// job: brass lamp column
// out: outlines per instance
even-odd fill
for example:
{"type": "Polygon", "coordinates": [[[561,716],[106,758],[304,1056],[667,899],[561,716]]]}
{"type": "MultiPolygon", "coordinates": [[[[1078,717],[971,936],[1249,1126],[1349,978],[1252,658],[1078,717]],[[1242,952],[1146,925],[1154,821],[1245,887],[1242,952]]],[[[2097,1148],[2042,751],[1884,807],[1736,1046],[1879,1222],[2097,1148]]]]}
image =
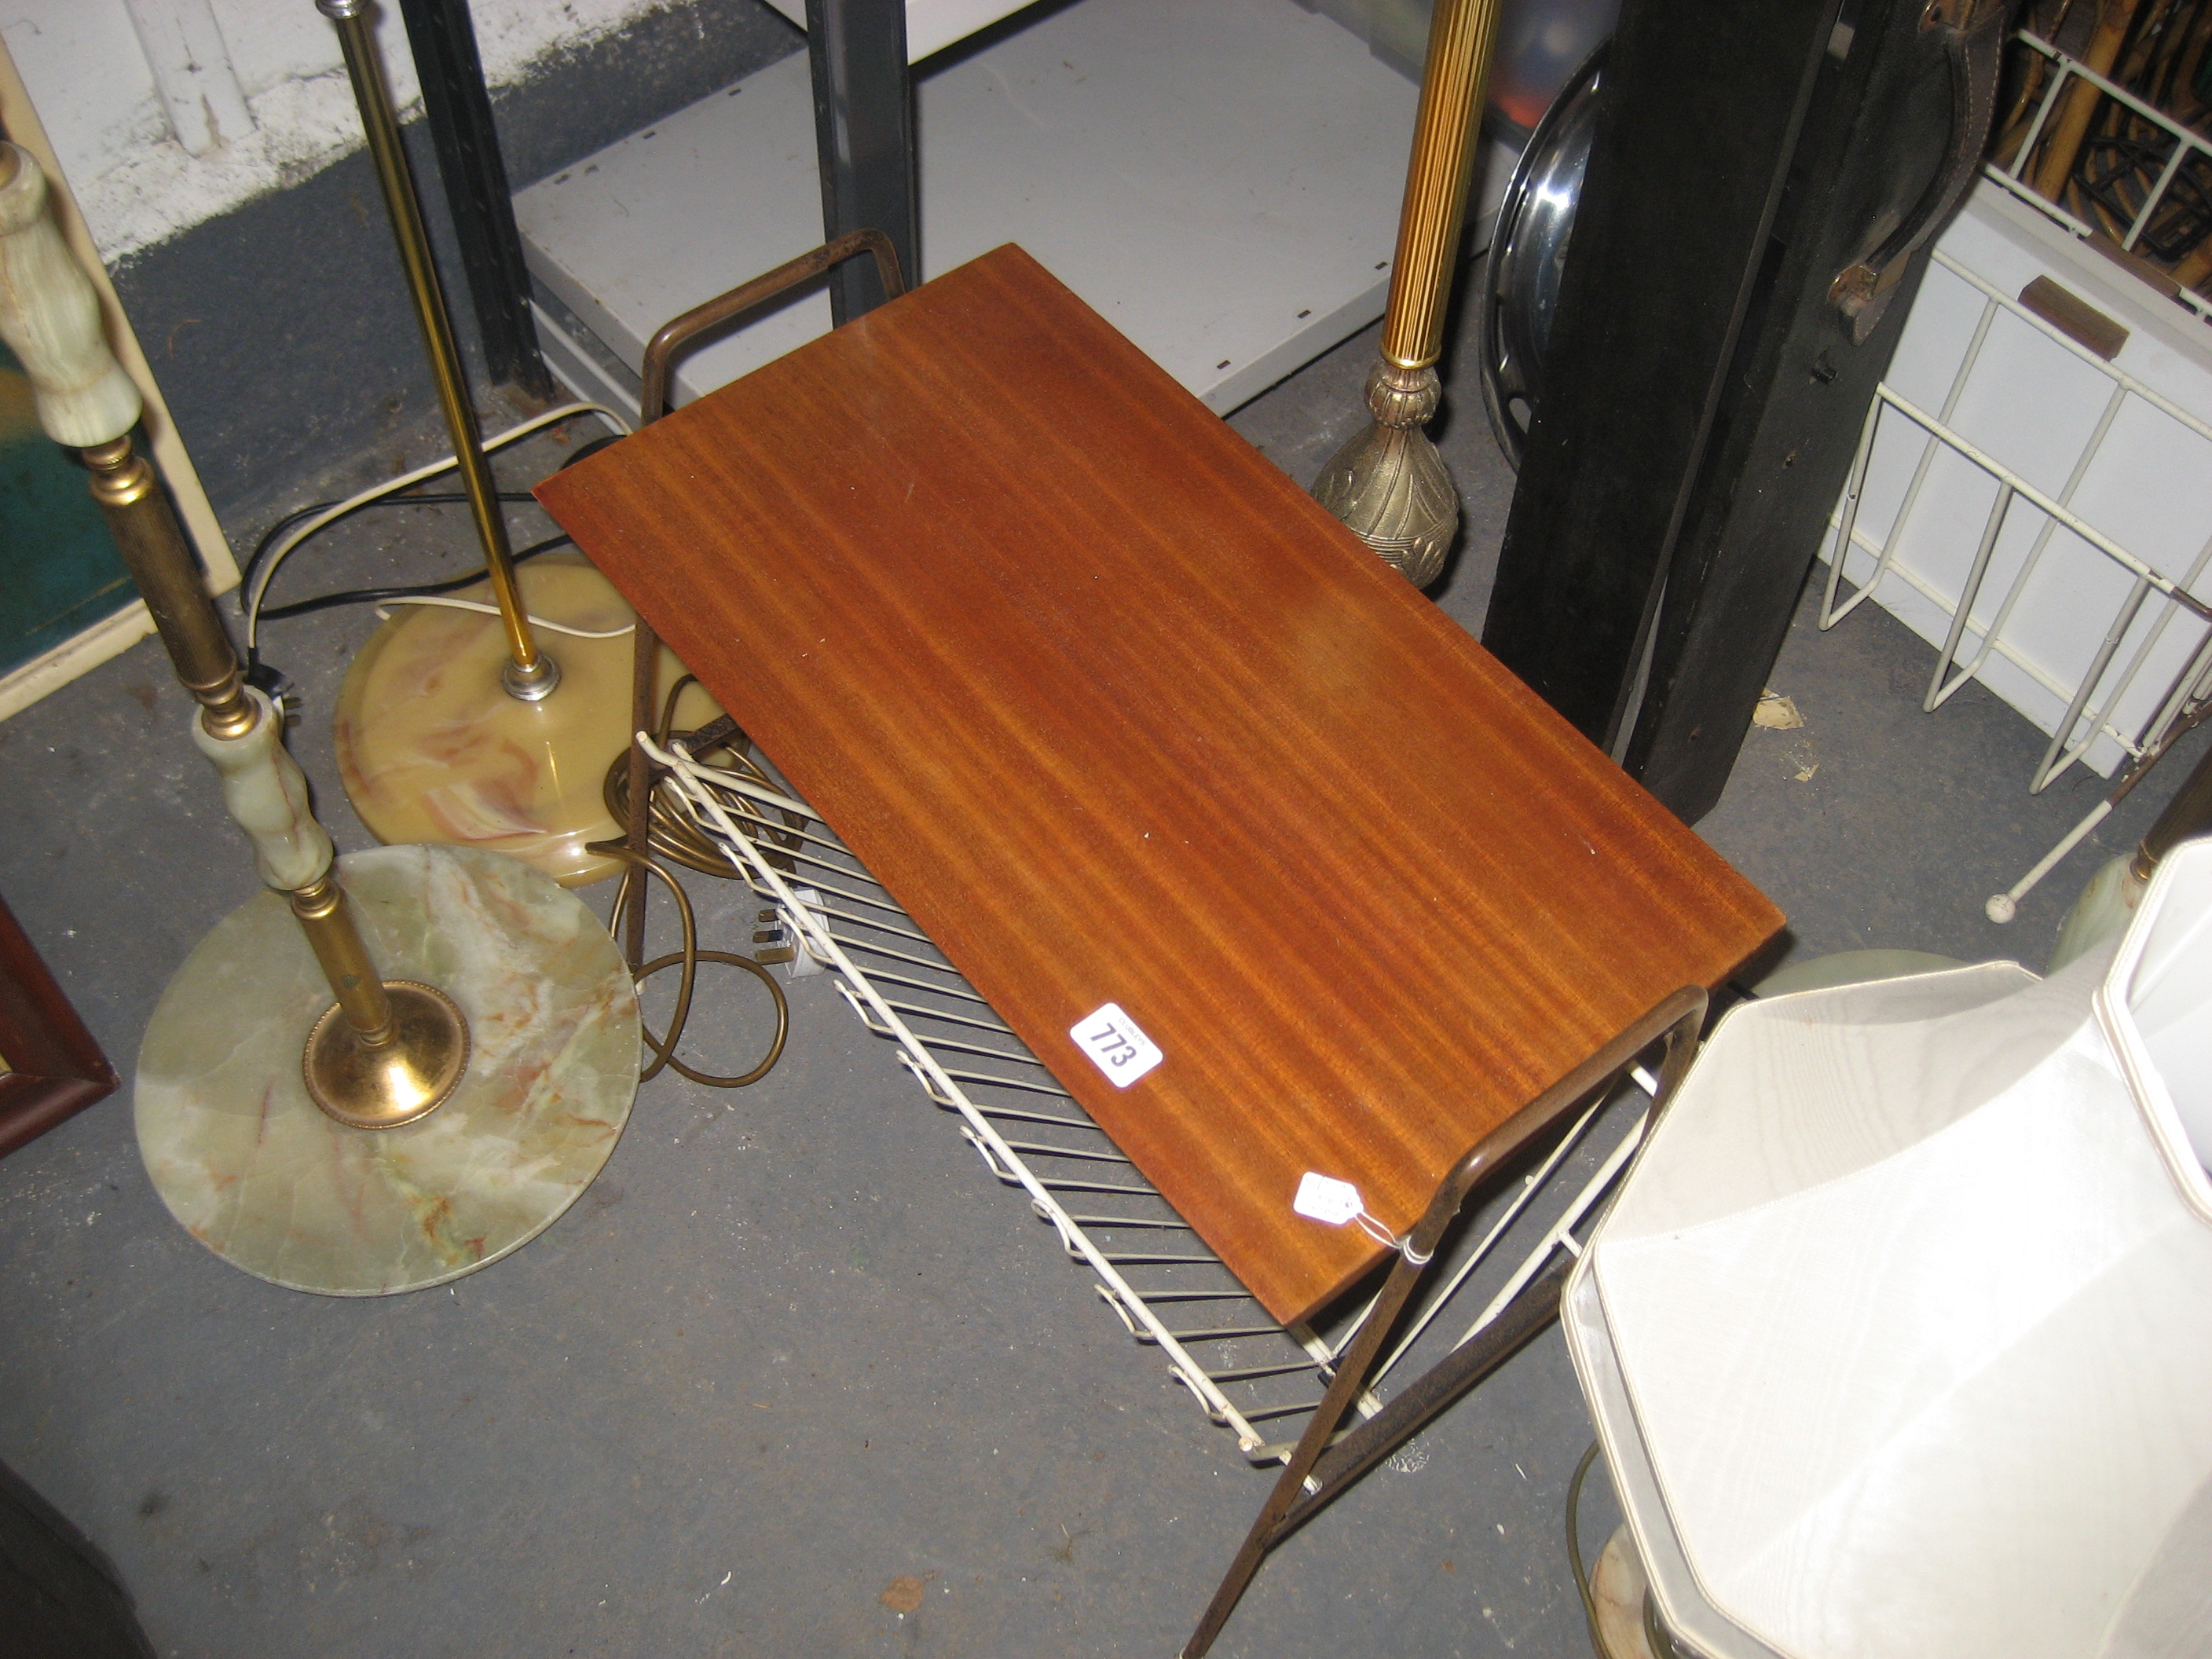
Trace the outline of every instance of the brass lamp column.
{"type": "Polygon", "coordinates": [[[317,0],[318,9],[334,22],[437,388],[510,652],[501,678],[509,696],[533,702],[548,696],[560,681],[560,667],[538,647],[520,595],[508,537],[422,216],[420,204],[371,26],[368,0],[317,0]]]}
{"type": "Polygon", "coordinates": [[[415,1121],[443,1103],[460,1079],[470,1048],[467,1024],[449,998],[430,986],[383,980],[376,971],[334,872],[332,844],[309,810],[305,780],[281,745],[281,721],[265,698],[244,686],[238,659],[206,592],[197,562],[149,462],[135,452],[130,434],[142,410],[139,394],[107,349],[93,292],[46,212],[45,178],[22,150],[0,143],[0,331],[33,380],[40,423],[58,442],[79,450],[89,471],[91,495],[102,510],[180,679],[201,707],[192,737],[222,776],[226,805],[251,839],[264,883],[286,895],[328,980],[335,1002],[316,1025],[303,1061],[308,1093],[330,1116],[356,1127],[384,1128],[415,1121]]]}
{"type": "Polygon", "coordinates": [[[102,509],[181,681],[202,707],[193,738],[222,777],[226,805],[252,841],[264,881],[285,895],[336,999],[311,1030],[303,1060],[309,1097],[336,1121],[356,1128],[390,1128],[415,1121],[445,1103],[464,1074],[470,1047],[467,1023],[452,1000],[433,987],[410,981],[385,981],[377,971],[336,874],[332,844],[309,808],[305,780],[281,745],[281,719],[264,696],[243,686],[239,661],[199,577],[197,562],[150,465],[135,453],[128,434],[83,449],[94,498],[102,509]]]}
{"type": "Polygon", "coordinates": [[[1498,0],[1436,0],[1378,362],[1364,389],[1374,423],[1340,449],[1316,479],[1311,494],[1417,586],[1425,586],[1439,574],[1459,521],[1456,490],[1425,428],[1440,404],[1438,359],[1499,9],[1498,0]]]}
{"type": "MultiPolygon", "coordinates": [[[[602,799],[599,781],[629,741],[631,609],[578,554],[556,552],[518,570],[378,47],[370,0],[316,0],[317,8],[336,27],[484,565],[485,584],[452,599],[476,611],[400,605],[356,656],[336,703],[332,732],[341,780],[362,821],[385,843],[440,842],[475,847],[517,857],[569,887],[590,884],[621,866],[591,847],[621,834],[602,799]],[[550,631],[561,634],[558,662],[544,644],[550,631]]],[[[685,696],[695,725],[718,713],[696,688],[685,696]]],[[[657,660],[665,683],[672,684],[683,671],[665,651],[657,660]]]]}
{"type": "MultiPolygon", "coordinates": [[[[2127,929],[2161,860],[2183,842],[2212,833],[2212,750],[2207,750],[2132,852],[2108,860],[2094,875],[2063,921],[2047,972],[2054,972],[2127,929]]],[[[2123,779],[2097,811],[2098,817],[2124,797],[2148,769],[2140,762],[2123,779]]],[[[2010,921],[2015,894],[1993,896],[1987,907],[1992,920],[2010,921]]]]}

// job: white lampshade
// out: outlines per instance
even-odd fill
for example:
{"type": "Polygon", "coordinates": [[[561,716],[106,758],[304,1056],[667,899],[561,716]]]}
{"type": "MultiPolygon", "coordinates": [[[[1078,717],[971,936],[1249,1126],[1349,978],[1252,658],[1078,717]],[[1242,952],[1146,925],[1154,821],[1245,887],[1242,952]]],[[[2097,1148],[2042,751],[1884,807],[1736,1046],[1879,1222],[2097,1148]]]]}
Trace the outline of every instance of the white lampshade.
{"type": "Polygon", "coordinates": [[[1719,1024],[1571,1278],[1565,1311],[1570,1345],[1663,1622],[1683,1644],[1716,1657],[2085,1659],[2212,1654],[2212,841],[2170,854],[2124,938],[2044,981],[2008,963],[1787,996],[1741,1006],[1719,1024]]]}

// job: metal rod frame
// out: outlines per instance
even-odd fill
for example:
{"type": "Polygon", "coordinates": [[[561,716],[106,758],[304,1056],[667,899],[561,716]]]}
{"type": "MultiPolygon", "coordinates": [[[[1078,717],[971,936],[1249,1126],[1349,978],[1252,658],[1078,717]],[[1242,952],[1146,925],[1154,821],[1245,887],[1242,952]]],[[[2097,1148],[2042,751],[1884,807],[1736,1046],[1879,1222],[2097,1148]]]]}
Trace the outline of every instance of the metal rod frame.
{"type": "Polygon", "coordinates": [[[1337,1425],[1366,1383],[1380,1348],[1429,1267],[1441,1238],[1469,1195],[1576,1103],[1609,1088],[1654,1042],[1664,1041],[1665,1053],[1651,1113],[1661,1112],[1687,1069],[1707,1008],[1706,992],[1692,986],[1674,993],[1465,1154],[1443,1182],[1391,1269],[1381,1292],[1183,1652],[1184,1659],[1201,1659],[1267,1556],[1267,1552],[1556,1318],[1567,1268],[1557,1264],[1514,1300],[1482,1341],[1466,1344],[1335,1448],[1330,1471],[1320,1468],[1337,1425]]]}
{"type": "MultiPolygon", "coordinates": [[[[2081,61],[2023,28],[2014,38],[2051,61],[2056,70],[2010,166],[1986,163],[1984,174],[2012,194],[2056,218],[2077,237],[2087,239],[2096,228],[2033,189],[2023,174],[2068,80],[2079,78],[2165,131],[2175,145],[2159,178],[2119,244],[2131,252],[2185,161],[2193,154],[2212,161],[2212,141],[2170,117],[2081,61]]],[[[2212,301],[2185,289],[2178,289],[2173,297],[2204,319],[2212,322],[2212,301]]]]}
{"type": "MultiPolygon", "coordinates": [[[[658,328],[642,355],[639,429],[667,414],[672,404],[674,363],[682,353],[718,331],[728,328],[764,302],[828,273],[866,252],[873,257],[878,289],[889,299],[904,294],[904,266],[890,238],[873,228],[859,228],[678,315],[658,328]]],[[[634,731],[650,731],[658,715],[656,695],[660,641],[653,627],[640,614],[633,635],[632,723],[634,731]]],[[[653,769],[641,745],[633,743],[629,756],[625,844],[640,857],[649,854],[653,769]]],[[[615,912],[623,917],[623,950],[633,970],[643,963],[647,916],[642,897],[624,906],[633,882],[645,879],[635,866],[623,871],[615,912]]]]}
{"type": "Polygon", "coordinates": [[[495,380],[513,383],[534,398],[550,398],[556,389],[541,353],[530,306],[530,280],[472,21],[465,0],[399,0],[452,220],[489,371],[495,380]]]}

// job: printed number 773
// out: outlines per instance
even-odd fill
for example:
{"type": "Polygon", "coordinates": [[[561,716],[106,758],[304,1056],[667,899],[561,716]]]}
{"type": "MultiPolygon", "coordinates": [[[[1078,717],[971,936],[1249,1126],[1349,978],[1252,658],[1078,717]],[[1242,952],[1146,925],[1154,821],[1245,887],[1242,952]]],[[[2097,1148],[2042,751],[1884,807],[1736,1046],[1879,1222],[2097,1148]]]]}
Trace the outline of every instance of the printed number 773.
{"type": "Polygon", "coordinates": [[[1101,1057],[1109,1064],[1118,1067],[1138,1057],[1138,1049],[1109,1022],[1095,1031],[1085,1034],[1085,1040],[1098,1047],[1101,1057]]]}

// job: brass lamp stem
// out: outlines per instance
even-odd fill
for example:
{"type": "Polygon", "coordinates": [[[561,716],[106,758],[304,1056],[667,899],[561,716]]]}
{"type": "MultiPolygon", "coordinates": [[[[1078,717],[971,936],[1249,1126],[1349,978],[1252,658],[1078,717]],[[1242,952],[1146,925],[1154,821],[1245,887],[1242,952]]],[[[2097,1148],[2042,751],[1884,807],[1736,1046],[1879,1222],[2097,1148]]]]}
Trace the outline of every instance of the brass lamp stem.
{"type": "Polygon", "coordinates": [[[559,681],[558,665],[538,647],[519,590],[508,537],[421,212],[419,200],[364,0],[317,0],[318,9],[334,22],[384,198],[486,563],[486,569],[507,638],[510,659],[501,678],[510,695],[533,702],[549,695],[559,681]]]}
{"type": "Polygon", "coordinates": [[[385,1128],[415,1121],[447,1100],[464,1074],[471,1044],[465,1018],[449,998],[432,987],[380,977],[337,874],[329,841],[307,807],[305,782],[282,749],[279,732],[261,727],[279,719],[265,699],[245,688],[235,652],[201,580],[199,568],[155,474],[126,435],[80,450],[91,472],[91,490],[144,599],[179,678],[201,706],[202,745],[224,778],[226,804],[252,841],[264,879],[284,893],[335,998],[309,1035],[303,1061],[307,1092],[325,1114],[353,1127],[385,1128]]]}
{"type": "Polygon", "coordinates": [[[1433,14],[1381,347],[1383,360],[1405,369],[1425,369],[1437,362],[1500,8],[1496,0],[1438,0],[1433,14]]]}
{"type": "Polygon", "coordinates": [[[215,736],[234,738],[252,730],[258,715],[246,694],[236,653],[209,598],[170,504],[149,460],[137,454],[127,434],[79,451],[90,471],[90,492],[100,508],[173,662],[178,678],[202,707],[202,724],[215,736]]]}
{"type": "Polygon", "coordinates": [[[1441,385],[1436,374],[1499,10],[1499,0],[1436,0],[1378,362],[1366,385],[1366,398],[1374,423],[1340,449],[1314,482],[1313,495],[1417,586],[1425,586],[1439,574],[1458,526],[1459,500],[1448,472],[1423,428],[1438,408],[1441,385]]]}
{"type": "Polygon", "coordinates": [[[179,678],[200,704],[201,744],[224,778],[226,804],[252,841],[264,879],[283,892],[329,985],[335,1001],[310,1033],[303,1060],[307,1091],[325,1113],[351,1127],[382,1129],[415,1121],[447,1099],[464,1073],[470,1047],[467,1023],[456,1005],[434,987],[380,978],[337,874],[329,841],[308,809],[304,781],[283,750],[271,705],[243,685],[238,659],[203,583],[197,563],[153,469],[125,435],[81,450],[92,475],[91,489],[145,599],[179,678]]]}
{"type": "Polygon", "coordinates": [[[313,950],[356,1042],[365,1048],[384,1048],[393,1040],[395,1030],[390,999],[364,944],[343,890],[328,871],[321,878],[288,894],[289,903],[313,950]]]}
{"type": "Polygon", "coordinates": [[[2212,830],[2212,750],[2208,750],[2140,842],[2131,868],[2137,878],[2147,882],[2163,857],[2181,842],[2212,830]]]}
{"type": "Polygon", "coordinates": [[[136,453],[130,435],[142,411],[141,395],[111,353],[91,283],[62,242],[48,210],[45,177],[15,147],[0,141],[0,332],[30,377],[39,422],[52,439],[80,453],[90,473],[89,485],[181,680],[200,707],[192,738],[221,775],[226,807],[250,840],[264,884],[287,895],[336,999],[313,1029],[302,1060],[308,1094],[334,1120],[373,1129],[413,1122],[446,1101],[464,1075],[471,1042],[459,1007],[434,988],[380,979],[336,875],[333,845],[312,811],[306,780],[282,745],[282,720],[265,696],[245,685],[239,660],[205,586],[200,566],[152,465],[136,453]]]}

